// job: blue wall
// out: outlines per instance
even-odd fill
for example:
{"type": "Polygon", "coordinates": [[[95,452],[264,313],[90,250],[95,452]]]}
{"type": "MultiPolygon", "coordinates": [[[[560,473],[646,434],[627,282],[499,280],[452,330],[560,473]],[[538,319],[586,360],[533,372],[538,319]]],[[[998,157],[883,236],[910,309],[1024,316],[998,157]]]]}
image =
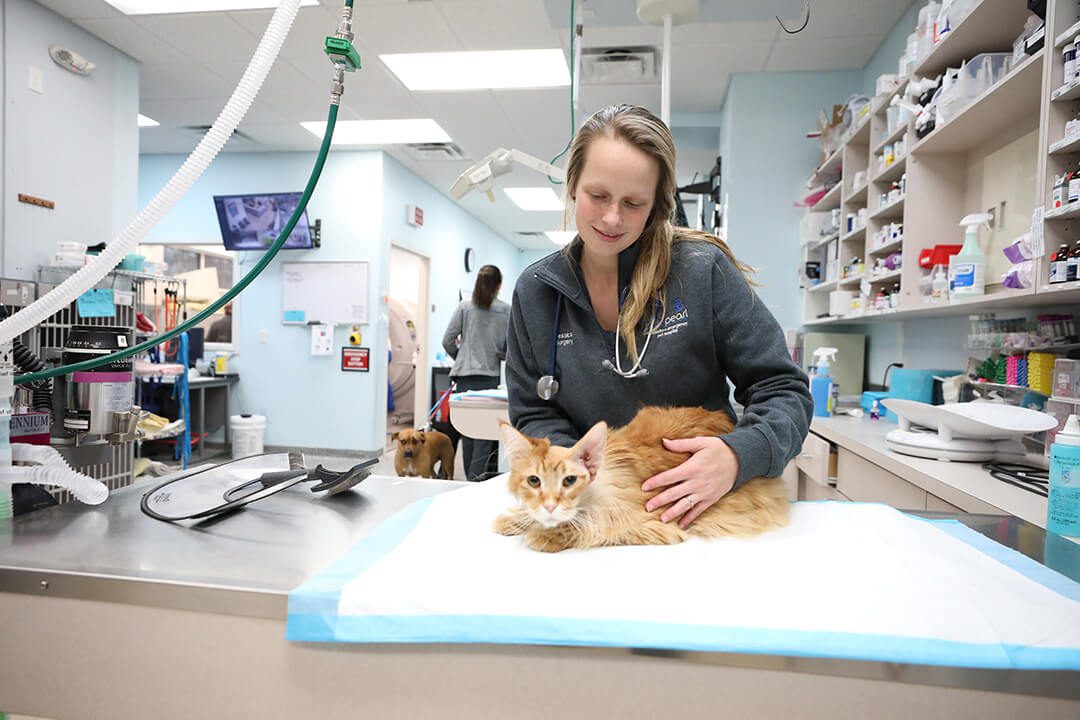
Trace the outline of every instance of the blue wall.
{"type": "Polygon", "coordinates": [[[797,240],[799,222],[805,212],[793,204],[804,188],[809,169],[817,165],[818,145],[804,137],[821,107],[847,97],[861,86],[862,71],[830,72],[760,73],[734,75],[728,91],[722,146],[727,148],[723,160],[723,185],[729,200],[728,241],[737,257],[758,269],[759,295],[785,329],[800,326],[802,296],[795,279],[802,252],[797,240]]]}
{"type": "Polygon", "coordinates": [[[4,92],[0,130],[2,141],[3,180],[0,201],[1,273],[7,278],[34,279],[38,266],[53,256],[56,241],[110,242],[136,214],[138,131],[138,68],[135,61],[60,16],[30,0],[3,0],[3,36],[0,53],[4,92]],[[72,47],[98,65],[89,77],[63,71],[47,54],[50,43],[72,47]],[[52,210],[17,202],[17,193],[26,193],[56,202],[52,210]],[[43,94],[28,88],[30,66],[43,72],[43,94]]]}
{"type": "MultiPolygon", "coordinates": [[[[422,180],[381,152],[332,152],[308,208],[309,217],[323,220],[323,245],[318,251],[284,251],[237,300],[238,352],[232,363],[242,376],[231,396],[232,411],[267,415],[266,444],[351,450],[381,450],[385,431],[387,367],[380,359],[387,356],[387,321],[382,300],[387,290],[390,244],[395,244],[431,258],[431,301],[437,308],[431,319],[428,347],[433,359],[462,287],[471,287],[476,275],[463,272],[464,247],[474,247],[479,264],[492,263],[504,269],[504,297],[508,299],[521,265],[518,250],[422,180]],[[369,324],[362,328],[365,346],[371,347],[371,373],[347,373],[339,370],[340,347],[347,341],[349,327],[336,328],[334,355],[315,357],[310,355],[310,332],[303,327],[281,325],[281,261],[369,261],[369,324]],[[405,222],[407,203],[420,205],[425,211],[425,226],[416,229],[405,222]]],[[[154,242],[219,244],[220,236],[212,201],[212,195],[291,191],[304,187],[314,157],[307,153],[221,154],[196,185],[149,235],[154,242]]],[[[146,203],[183,161],[182,156],[142,156],[140,163],[140,203],[146,203]]],[[[253,266],[257,253],[237,253],[237,274],[243,274],[253,266]]]]}
{"type": "Polygon", "coordinates": [[[899,59],[905,51],[907,38],[916,28],[918,10],[926,4],[925,2],[913,2],[910,7],[897,21],[889,34],[877,50],[865,67],[862,88],[862,92],[871,97],[875,94],[877,77],[883,74],[897,74],[899,59]]]}
{"type": "MultiPolygon", "coordinates": [[[[504,278],[500,298],[509,303],[521,266],[521,254],[519,250],[429,184],[409,171],[390,156],[384,156],[383,219],[383,234],[386,246],[383,259],[389,258],[389,244],[394,244],[429,258],[431,271],[430,302],[436,307],[429,318],[429,359],[433,361],[436,353],[440,350],[443,334],[458,303],[459,290],[470,289],[475,285],[476,271],[482,265],[491,264],[500,268],[504,278]],[[406,208],[408,204],[418,205],[424,210],[424,225],[418,228],[406,223],[406,208]],[[476,252],[476,264],[471,274],[464,271],[464,251],[471,246],[476,252]]],[[[384,291],[389,269],[385,263],[381,275],[384,291]]]]}

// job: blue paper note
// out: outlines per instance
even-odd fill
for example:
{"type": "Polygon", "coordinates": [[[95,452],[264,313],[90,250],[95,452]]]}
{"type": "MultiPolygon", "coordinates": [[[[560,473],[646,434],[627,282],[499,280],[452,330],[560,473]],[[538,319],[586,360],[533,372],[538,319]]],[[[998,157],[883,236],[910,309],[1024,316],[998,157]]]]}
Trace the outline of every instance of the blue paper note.
{"type": "Polygon", "coordinates": [[[296,322],[301,323],[305,322],[305,312],[302,310],[285,310],[284,315],[283,322],[289,323],[296,322]]]}
{"type": "Polygon", "coordinates": [[[108,317],[115,317],[115,309],[113,289],[90,289],[77,299],[77,311],[79,316],[83,318],[108,317]]]}

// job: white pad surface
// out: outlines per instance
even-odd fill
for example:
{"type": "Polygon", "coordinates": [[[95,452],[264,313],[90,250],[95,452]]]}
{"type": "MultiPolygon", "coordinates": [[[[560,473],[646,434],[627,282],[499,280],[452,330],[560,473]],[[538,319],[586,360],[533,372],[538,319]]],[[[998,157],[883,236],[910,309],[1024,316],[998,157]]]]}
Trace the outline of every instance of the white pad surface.
{"type": "Polygon", "coordinates": [[[399,513],[290,595],[287,638],[302,641],[379,642],[466,642],[641,647],[829,657],[992,668],[1080,669],[1080,584],[953,521],[931,521],[912,517],[884,505],[855,503],[795,503],[789,527],[750,539],[691,540],[679,546],[619,547],[545,554],[525,548],[520,537],[500,537],[491,530],[494,518],[513,503],[502,477],[416,503],[399,513]]]}

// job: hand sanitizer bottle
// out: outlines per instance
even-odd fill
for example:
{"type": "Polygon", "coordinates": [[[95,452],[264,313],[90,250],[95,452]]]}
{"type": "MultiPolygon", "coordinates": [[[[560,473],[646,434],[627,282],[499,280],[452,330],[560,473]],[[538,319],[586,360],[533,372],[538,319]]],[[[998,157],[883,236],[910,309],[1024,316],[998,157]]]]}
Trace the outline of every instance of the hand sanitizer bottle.
{"type": "Polygon", "coordinates": [[[1046,529],[1050,532],[1069,537],[1080,538],[1080,421],[1074,413],[1068,419],[1063,429],[1059,431],[1050,449],[1050,478],[1046,529]]]}

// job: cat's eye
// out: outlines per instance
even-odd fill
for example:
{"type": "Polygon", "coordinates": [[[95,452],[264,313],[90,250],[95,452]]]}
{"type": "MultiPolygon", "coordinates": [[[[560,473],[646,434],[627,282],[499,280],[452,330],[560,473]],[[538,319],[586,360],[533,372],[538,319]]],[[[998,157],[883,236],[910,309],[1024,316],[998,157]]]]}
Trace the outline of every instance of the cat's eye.
{"type": "Polygon", "coordinates": [[[528,477],[526,481],[528,485],[534,488],[540,487],[541,481],[538,476],[533,475],[528,477]]]}
{"type": "Polygon", "coordinates": [[[578,478],[575,476],[566,476],[563,480],[563,487],[570,487],[575,484],[578,478]]]}

